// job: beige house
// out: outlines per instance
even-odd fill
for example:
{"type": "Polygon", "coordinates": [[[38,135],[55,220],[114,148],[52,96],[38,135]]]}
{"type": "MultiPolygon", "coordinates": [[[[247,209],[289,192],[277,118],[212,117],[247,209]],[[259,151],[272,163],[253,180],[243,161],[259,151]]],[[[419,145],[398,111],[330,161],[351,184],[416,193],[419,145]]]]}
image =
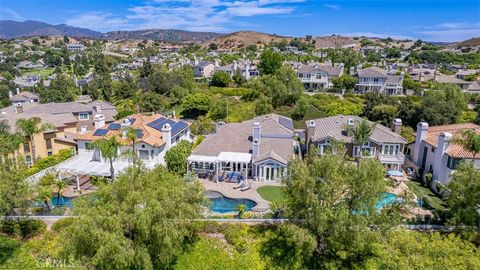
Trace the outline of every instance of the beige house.
{"type": "Polygon", "coordinates": [[[41,134],[34,135],[33,141],[36,149],[32,149],[29,138],[26,138],[25,142],[19,149],[18,154],[24,156],[27,164],[31,165],[40,158],[49,156],[57,153],[63,149],[71,149],[76,152],[77,144],[74,140],[78,135],[94,129],[94,116],[100,112],[104,115],[106,123],[114,122],[113,117],[117,112],[114,106],[109,103],[100,101],[87,104],[82,104],[74,102],[68,103],[50,103],[46,104],[32,103],[15,104],[5,108],[0,109],[0,121],[6,121],[12,132],[16,132],[16,124],[19,119],[30,119],[36,117],[40,118],[42,122],[53,126],[55,129],[48,130],[41,134]]]}

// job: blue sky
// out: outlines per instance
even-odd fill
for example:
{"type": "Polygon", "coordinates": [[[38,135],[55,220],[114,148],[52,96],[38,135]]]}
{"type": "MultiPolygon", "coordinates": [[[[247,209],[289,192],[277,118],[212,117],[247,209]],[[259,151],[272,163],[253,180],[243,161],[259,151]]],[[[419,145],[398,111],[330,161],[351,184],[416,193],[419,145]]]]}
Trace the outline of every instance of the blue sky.
{"type": "Polygon", "coordinates": [[[391,1],[386,0],[382,1],[339,0],[335,1],[311,0],[139,0],[132,1],[117,0],[0,0],[0,19],[22,20],[37,20],[55,24],[64,23],[75,26],[88,28],[102,32],[117,30],[126,30],[156,28],[202,31],[230,32],[242,30],[252,30],[283,35],[302,36],[309,34],[316,36],[335,34],[420,39],[432,41],[458,41],[480,35],[480,1],[415,0],[391,1]]]}

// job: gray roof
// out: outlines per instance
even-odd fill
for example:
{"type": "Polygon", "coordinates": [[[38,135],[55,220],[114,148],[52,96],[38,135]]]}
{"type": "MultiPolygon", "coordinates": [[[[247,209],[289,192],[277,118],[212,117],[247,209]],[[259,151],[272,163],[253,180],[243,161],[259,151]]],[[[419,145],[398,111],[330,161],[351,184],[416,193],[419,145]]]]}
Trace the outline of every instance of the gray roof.
{"type": "Polygon", "coordinates": [[[32,99],[39,99],[39,95],[35,93],[32,93],[27,91],[23,91],[13,96],[12,97],[11,99],[13,102],[18,101],[24,101],[32,99]]]}
{"type": "MultiPolygon", "coordinates": [[[[352,138],[345,131],[348,124],[350,118],[354,123],[364,120],[357,116],[350,116],[338,115],[319,119],[312,120],[315,122],[315,128],[313,134],[309,134],[309,138],[314,142],[323,140],[329,138],[346,143],[352,143],[352,138]]],[[[378,143],[405,143],[407,142],[403,137],[384,126],[379,124],[376,124],[375,128],[370,137],[371,140],[378,143]]],[[[308,124],[311,120],[306,121],[308,127],[308,124]]]]}
{"type": "Polygon", "coordinates": [[[344,67],[342,66],[333,66],[333,67],[329,64],[308,64],[310,65],[305,65],[299,66],[298,71],[300,73],[311,73],[320,71],[325,73],[329,76],[339,76],[343,73],[344,67]]]}
{"type": "Polygon", "coordinates": [[[384,70],[378,67],[373,66],[368,68],[358,70],[358,77],[387,77],[387,72],[384,70]]]}
{"type": "Polygon", "coordinates": [[[401,84],[399,85],[403,84],[404,75],[387,75],[387,79],[386,83],[389,84],[394,84],[396,85],[401,84]]]}
{"type": "Polygon", "coordinates": [[[0,109],[0,121],[5,120],[11,128],[15,128],[16,122],[19,119],[30,119],[36,117],[41,118],[43,123],[49,123],[57,127],[62,127],[69,123],[75,123],[79,121],[75,114],[81,112],[89,112],[95,115],[95,106],[100,105],[102,110],[102,114],[106,117],[106,122],[110,122],[115,121],[113,117],[117,112],[114,106],[107,102],[97,101],[86,104],[82,104],[74,102],[64,103],[48,103],[44,104],[34,103],[26,103],[22,104],[23,109],[23,113],[15,113],[15,105],[13,105],[0,109]]]}
{"type": "Polygon", "coordinates": [[[259,156],[253,162],[261,161],[270,158],[274,159],[285,164],[289,162],[293,157],[293,126],[292,119],[275,114],[268,114],[270,115],[261,116],[239,123],[229,123],[222,126],[218,127],[216,132],[207,136],[192,152],[193,155],[213,156],[217,156],[222,152],[252,153],[252,138],[253,124],[258,121],[261,126],[261,135],[259,156]]]}

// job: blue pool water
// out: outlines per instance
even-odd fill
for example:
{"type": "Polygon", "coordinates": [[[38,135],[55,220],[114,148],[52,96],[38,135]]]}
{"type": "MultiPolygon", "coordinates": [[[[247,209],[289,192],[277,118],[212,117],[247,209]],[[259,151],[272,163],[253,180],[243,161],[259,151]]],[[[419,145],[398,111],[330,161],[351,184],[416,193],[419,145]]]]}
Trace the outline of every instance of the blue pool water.
{"type": "Polygon", "coordinates": [[[220,213],[237,212],[236,207],[241,204],[246,205],[247,211],[251,211],[256,205],[254,201],[247,199],[234,199],[228,198],[224,196],[220,193],[212,191],[207,191],[206,194],[207,198],[212,202],[209,208],[212,212],[220,213]]]}
{"type": "Polygon", "coordinates": [[[386,206],[391,205],[395,203],[400,202],[401,199],[397,197],[397,195],[391,193],[385,192],[383,193],[382,194],[380,200],[376,203],[375,207],[379,210],[383,209],[386,206]]]}
{"type": "Polygon", "coordinates": [[[52,205],[56,207],[68,207],[72,208],[73,206],[73,198],[66,197],[62,197],[58,198],[55,196],[51,199],[51,205],[52,205]]]}

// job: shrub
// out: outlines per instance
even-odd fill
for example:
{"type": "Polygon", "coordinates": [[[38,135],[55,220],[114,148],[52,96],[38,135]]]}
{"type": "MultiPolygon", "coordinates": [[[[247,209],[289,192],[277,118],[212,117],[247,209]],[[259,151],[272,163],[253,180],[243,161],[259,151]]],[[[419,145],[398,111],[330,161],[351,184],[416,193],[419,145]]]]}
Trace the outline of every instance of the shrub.
{"type": "Polygon", "coordinates": [[[38,160],[37,161],[34,166],[33,166],[27,171],[28,175],[32,175],[47,168],[51,167],[60,163],[66,160],[71,157],[72,154],[70,149],[61,149],[57,154],[43,158],[42,158],[38,160]]]}
{"type": "Polygon", "coordinates": [[[19,226],[21,235],[24,238],[29,238],[37,236],[45,232],[46,228],[46,224],[43,221],[39,220],[21,220],[18,222],[19,226]]]}
{"type": "Polygon", "coordinates": [[[51,228],[54,232],[60,232],[66,228],[70,226],[74,223],[75,219],[73,217],[69,217],[67,218],[61,219],[54,223],[51,228]]]}
{"type": "Polygon", "coordinates": [[[249,226],[242,224],[237,224],[235,225],[231,225],[226,228],[224,233],[226,241],[235,247],[239,252],[244,252],[246,251],[248,247],[248,243],[246,239],[248,235],[249,226]]]}
{"type": "Polygon", "coordinates": [[[14,220],[5,220],[1,222],[1,227],[0,225],[1,231],[1,232],[7,235],[12,236],[19,235],[20,233],[20,228],[18,223],[14,220]]]}
{"type": "Polygon", "coordinates": [[[0,265],[2,264],[9,259],[12,255],[20,246],[19,242],[13,239],[5,237],[0,236],[0,265]]]}
{"type": "Polygon", "coordinates": [[[99,186],[107,183],[108,181],[105,177],[101,176],[97,176],[94,175],[90,176],[90,183],[95,186],[99,186]]]}

